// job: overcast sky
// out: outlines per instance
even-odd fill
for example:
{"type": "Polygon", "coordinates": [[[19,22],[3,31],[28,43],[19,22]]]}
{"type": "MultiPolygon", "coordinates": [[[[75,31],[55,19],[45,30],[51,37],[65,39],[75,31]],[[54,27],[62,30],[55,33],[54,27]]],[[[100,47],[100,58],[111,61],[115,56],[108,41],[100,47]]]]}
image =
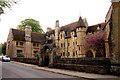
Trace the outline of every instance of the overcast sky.
{"type": "Polygon", "coordinates": [[[0,43],[2,43],[6,41],[10,28],[16,28],[17,26],[20,22],[21,21],[27,18],[32,18],[39,21],[42,27],[45,32],[47,27],[51,27],[53,30],[55,26],[55,21],[58,20],[59,20],[60,24],[60,26],[62,26],[78,20],[80,16],[87,19],[89,25],[92,25],[97,24],[105,21],[105,17],[108,11],[111,4],[111,0],[20,0],[20,2],[12,7],[12,10],[6,9],[5,10],[5,14],[4,14],[0,16],[1,21],[0,22],[0,43]]]}

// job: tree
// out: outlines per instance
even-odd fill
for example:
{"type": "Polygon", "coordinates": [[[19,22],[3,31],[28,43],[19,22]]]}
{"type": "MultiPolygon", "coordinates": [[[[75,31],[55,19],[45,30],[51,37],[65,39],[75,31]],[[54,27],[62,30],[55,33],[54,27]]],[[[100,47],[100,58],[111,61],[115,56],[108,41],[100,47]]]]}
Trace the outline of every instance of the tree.
{"type": "Polygon", "coordinates": [[[6,42],[2,43],[0,45],[0,55],[3,55],[1,54],[6,55],[6,42]]]}
{"type": "Polygon", "coordinates": [[[13,0],[0,0],[0,15],[4,13],[4,9],[7,8],[11,9],[12,5],[17,3],[17,1],[13,0]]]}
{"type": "Polygon", "coordinates": [[[87,46],[89,50],[90,49],[92,52],[94,57],[96,57],[96,51],[102,47],[103,47],[104,43],[105,32],[101,30],[98,31],[93,34],[89,34],[86,36],[86,40],[88,44],[87,46]]]}
{"type": "Polygon", "coordinates": [[[32,32],[39,32],[44,33],[44,32],[39,23],[39,21],[29,18],[27,19],[26,19],[20,22],[20,23],[17,28],[21,30],[24,30],[25,28],[25,26],[31,26],[32,30],[32,32]]]}
{"type": "Polygon", "coordinates": [[[2,55],[2,43],[0,43],[0,55],[2,55]]]}

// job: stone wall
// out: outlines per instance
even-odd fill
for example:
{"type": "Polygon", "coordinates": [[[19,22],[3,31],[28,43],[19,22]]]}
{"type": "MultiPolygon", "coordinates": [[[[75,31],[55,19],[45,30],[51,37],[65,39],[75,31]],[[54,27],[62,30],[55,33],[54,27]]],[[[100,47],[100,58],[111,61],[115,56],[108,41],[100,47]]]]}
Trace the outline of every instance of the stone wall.
{"type": "Polygon", "coordinates": [[[54,63],[54,67],[59,68],[73,70],[87,72],[92,73],[107,74],[110,72],[110,60],[106,58],[62,58],[60,59],[54,63]]]}
{"type": "Polygon", "coordinates": [[[34,58],[20,58],[14,57],[16,58],[11,58],[12,61],[22,62],[25,63],[38,65],[38,60],[34,58]]]}
{"type": "Polygon", "coordinates": [[[120,64],[116,63],[111,63],[111,74],[113,75],[117,75],[118,76],[119,75],[120,77],[120,64]]]}

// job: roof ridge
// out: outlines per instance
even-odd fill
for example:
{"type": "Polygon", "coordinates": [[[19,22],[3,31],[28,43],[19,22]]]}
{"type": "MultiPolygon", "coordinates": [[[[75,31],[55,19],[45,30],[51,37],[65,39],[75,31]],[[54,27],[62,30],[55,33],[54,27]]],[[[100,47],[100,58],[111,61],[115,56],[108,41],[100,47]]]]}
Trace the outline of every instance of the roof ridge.
{"type": "Polygon", "coordinates": [[[95,26],[101,24],[105,24],[107,22],[103,22],[96,24],[88,26],[88,27],[95,26]]]}
{"type": "Polygon", "coordinates": [[[74,21],[76,22],[72,22],[68,24],[62,26],[62,27],[70,25],[78,22],[79,21],[74,21]]]}
{"type": "Polygon", "coordinates": [[[24,30],[14,29],[16,28],[11,28],[12,30],[23,31],[24,33],[24,30]]]}

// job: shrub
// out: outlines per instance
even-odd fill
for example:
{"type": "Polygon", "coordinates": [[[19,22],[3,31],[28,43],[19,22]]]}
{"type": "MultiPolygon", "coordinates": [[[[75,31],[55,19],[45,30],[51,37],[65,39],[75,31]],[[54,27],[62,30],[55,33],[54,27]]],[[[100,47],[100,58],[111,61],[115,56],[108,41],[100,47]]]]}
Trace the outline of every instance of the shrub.
{"type": "Polygon", "coordinates": [[[24,57],[24,55],[22,54],[17,54],[17,57],[24,57]]]}

